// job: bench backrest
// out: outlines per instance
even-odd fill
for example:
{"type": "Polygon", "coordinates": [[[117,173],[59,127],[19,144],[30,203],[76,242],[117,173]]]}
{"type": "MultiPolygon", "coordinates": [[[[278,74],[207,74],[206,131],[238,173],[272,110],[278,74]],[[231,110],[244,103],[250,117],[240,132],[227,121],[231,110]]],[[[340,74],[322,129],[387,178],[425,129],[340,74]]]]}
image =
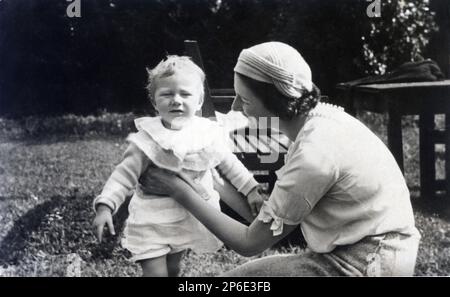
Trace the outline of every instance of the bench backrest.
{"type": "MultiPolygon", "coordinates": [[[[206,77],[205,82],[205,92],[204,101],[201,112],[201,116],[209,118],[215,118],[215,107],[211,97],[211,93],[208,82],[206,77]]],[[[185,40],[184,45],[185,45],[186,55],[191,57],[192,59],[200,68],[205,69],[203,63],[199,48],[197,42],[198,41],[185,40]]]]}

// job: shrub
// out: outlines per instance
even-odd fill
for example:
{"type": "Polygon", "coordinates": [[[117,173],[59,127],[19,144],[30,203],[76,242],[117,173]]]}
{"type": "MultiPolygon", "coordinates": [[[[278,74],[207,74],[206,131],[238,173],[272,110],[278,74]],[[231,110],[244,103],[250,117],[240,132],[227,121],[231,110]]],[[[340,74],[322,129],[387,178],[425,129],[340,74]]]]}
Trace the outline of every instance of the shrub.
{"type": "Polygon", "coordinates": [[[371,19],[370,30],[361,37],[363,41],[363,50],[365,65],[365,72],[368,74],[384,74],[386,70],[394,68],[405,62],[421,60],[425,49],[429,41],[430,35],[438,29],[437,25],[434,19],[435,13],[430,10],[429,0],[413,0],[403,1],[386,0],[381,2],[381,17],[371,19]]]}

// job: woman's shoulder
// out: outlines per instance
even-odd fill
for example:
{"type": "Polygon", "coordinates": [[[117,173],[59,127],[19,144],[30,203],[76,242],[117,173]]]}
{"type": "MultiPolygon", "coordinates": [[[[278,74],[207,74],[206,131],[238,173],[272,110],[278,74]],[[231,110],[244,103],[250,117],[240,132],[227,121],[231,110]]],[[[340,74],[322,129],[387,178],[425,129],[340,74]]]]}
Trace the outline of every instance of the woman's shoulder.
{"type": "Polygon", "coordinates": [[[320,145],[329,145],[330,150],[338,146],[341,145],[348,147],[351,143],[359,141],[365,141],[368,139],[373,138],[373,133],[357,119],[346,113],[342,107],[325,103],[319,103],[308,115],[304,126],[298,136],[298,141],[316,143],[320,145]]]}

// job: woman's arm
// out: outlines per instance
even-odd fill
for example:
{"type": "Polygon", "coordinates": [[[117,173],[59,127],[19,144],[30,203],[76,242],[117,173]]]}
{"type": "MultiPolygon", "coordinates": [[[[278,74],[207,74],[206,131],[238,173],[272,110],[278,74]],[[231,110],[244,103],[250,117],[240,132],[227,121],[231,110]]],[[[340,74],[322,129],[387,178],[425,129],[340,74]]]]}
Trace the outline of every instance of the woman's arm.
{"type": "Polygon", "coordinates": [[[260,187],[259,183],[256,181],[253,175],[231,151],[227,152],[217,168],[229,183],[234,186],[235,189],[245,196],[231,194],[235,192],[231,189],[227,189],[225,190],[231,193],[228,195],[223,195],[220,192],[221,189],[217,187],[217,181],[216,179],[215,188],[221,195],[221,199],[232,207],[235,211],[244,213],[243,217],[247,219],[248,222],[252,222],[259,212],[263,202],[264,198],[258,190],[260,187]],[[246,212],[250,212],[248,217],[246,212]],[[241,201],[244,200],[245,205],[241,201]]]}
{"type": "Polygon", "coordinates": [[[219,194],[221,200],[248,222],[250,223],[254,220],[255,216],[253,216],[252,212],[245,196],[244,196],[239,192],[237,190],[228,180],[222,179],[219,181],[215,179],[214,182],[214,188],[219,194]]]}
{"type": "Polygon", "coordinates": [[[111,175],[106,182],[100,195],[96,197],[93,203],[95,211],[99,204],[103,204],[111,208],[114,215],[120,206],[125,200],[126,197],[135,186],[141,174],[149,166],[150,161],[140,149],[135,144],[131,143],[127,148],[123,155],[121,162],[117,165],[111,175]]]}
{"type": "Polygon", "coordinates": [[[167,170],[159,168],[154,168],[145,174],[141,180],[141,184],[148,192],[165,193],[175,199],[189,211],[213,233],[227,245],[240,254],[246,256],[253,256],[265,250],[273,245],[295,229],[296,225],[284,225],[282,233],[277,236],[273,236],[273,230],[270,229],[271,224],[262,222],[257,219],[248,227],[241,223],[229,217],[205,202],[201,195],[205,192],[202,186],[193,182],[188,176],[182,173],[176,174],[167,170]]]}
{"type": "Polygon", "coordinates": [[[188,210],[213,233],[227,245],[239,254],[249,257],[260,253],[270,247],[283,238],[295,229],[296,225],[284,225],[283,232],[277,236],[273,236],[273,232],[270,228],[271,224],[262,222],[257,219],[248,227],[224,214],[203,201],[202,199],[188,184],[184,183],[183,188],[181,188],[173,194],[173,197],[188,210]]]}

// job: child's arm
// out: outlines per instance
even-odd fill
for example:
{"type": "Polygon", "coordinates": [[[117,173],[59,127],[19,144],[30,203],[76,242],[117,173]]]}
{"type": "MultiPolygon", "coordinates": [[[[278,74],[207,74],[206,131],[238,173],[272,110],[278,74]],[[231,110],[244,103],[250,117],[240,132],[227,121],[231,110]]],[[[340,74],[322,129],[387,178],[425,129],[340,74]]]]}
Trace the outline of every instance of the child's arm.
{"type": "Polygon", "coordinates": [[[114,215],[120,206],[125,200],[130,191],[134,189],[142,172],[146,169],[150,162],[150,161],[145,155],[135,144],[131,143],[126,150],[123,155],[122,161],[118,164],[106,183],[100,195],[95,198],[94,203],[94,211],[101,204],[108,206],[114,215]]]}
{"type": "Polygon", "coordinates": [[[261,187],[248,170],[239,160],[232,152],[226,154],[224,158],[218,166],[219,171],[223,174],[230,183],[240,192],[247,197],[247,201],[251,209],[252,213],[254,217],[258,214],[260,208],[264,200],[264,197],[259,189],[261,189],[261,187]]]}
{"type": "Polygon", "coordinates": [[[122,204],[129,193],[135,186],[139,178],[148,165],[149,161],[141,150],[138,149],[136,145],[130,144],[124,154],[121,162],[115,169],[106,183],[101,194],[97,197],[95,199],[93,203],[96,214],[93,224],[94,230],[99,242],[102,242],[103,233],[105,225],[108,227],[109,231],[113,236],[115,233],[112,216],[112,215],[116,213],[121,204],[122,204]]]}
{"type": "Polygon", "coordinates": [[[222,175],[224,175],[237,190],[246,196],[256,187],[260,184],[254,179],[253,175],[249,171],[239,160],[232,152],[225,154],[225,156],[217,167],[222,175]]]}

